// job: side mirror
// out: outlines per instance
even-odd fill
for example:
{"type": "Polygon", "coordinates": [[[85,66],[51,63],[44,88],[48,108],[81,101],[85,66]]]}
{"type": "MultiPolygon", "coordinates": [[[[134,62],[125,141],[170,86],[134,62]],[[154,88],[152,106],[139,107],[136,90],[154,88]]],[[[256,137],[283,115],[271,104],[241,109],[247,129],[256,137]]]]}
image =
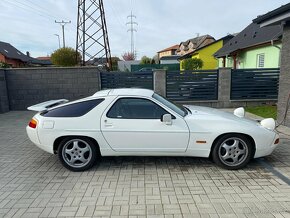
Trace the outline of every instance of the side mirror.
{"type": "Polygon", "coordinates": [[[165,123],[167,125],[172,125],[172,115],[170,114],[164,114],[161,118],[161,122],[165,123]]]}

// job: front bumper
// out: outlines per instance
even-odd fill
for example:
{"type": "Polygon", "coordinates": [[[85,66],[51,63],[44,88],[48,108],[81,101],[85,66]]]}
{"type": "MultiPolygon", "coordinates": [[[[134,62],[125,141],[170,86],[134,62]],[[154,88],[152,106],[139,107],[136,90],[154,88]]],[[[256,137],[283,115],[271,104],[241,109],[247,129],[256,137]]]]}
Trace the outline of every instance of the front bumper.
{"type": "Polygon", "coordinates": [[[259,149],[257,145],[257,147],[256,152],[254,158],[257,158],[270,155],[276,148],[279,144],[280,143],[275,144],[275,142],[278,138],[279,140],[279,135],[276,133],[273,141],[267,146],[262,146],[261,145],[262,149],[259,149]]]}

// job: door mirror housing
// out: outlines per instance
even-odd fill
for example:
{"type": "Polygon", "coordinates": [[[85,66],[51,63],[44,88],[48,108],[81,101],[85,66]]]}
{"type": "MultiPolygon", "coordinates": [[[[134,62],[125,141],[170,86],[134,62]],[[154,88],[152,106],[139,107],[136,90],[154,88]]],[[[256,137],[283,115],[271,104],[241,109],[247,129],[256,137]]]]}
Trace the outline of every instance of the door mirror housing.
{"type": "Polygon", "coordinates": [[[172,125],[172,115],[170,114],[164,114],[163,116],[162,114],[161,121],[161,122],[165,123],[167,125],[172,125]]]}

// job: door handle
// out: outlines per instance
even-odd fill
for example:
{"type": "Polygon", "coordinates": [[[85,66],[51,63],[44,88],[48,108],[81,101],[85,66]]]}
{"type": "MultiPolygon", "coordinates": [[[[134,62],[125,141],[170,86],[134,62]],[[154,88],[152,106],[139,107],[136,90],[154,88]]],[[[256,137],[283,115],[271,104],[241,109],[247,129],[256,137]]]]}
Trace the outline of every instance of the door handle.
{"type": "Polygon", "coordinates": [[[106,122],[105,127],[113,127],[113,124],[111,123],[107,123],[106,122]]]}

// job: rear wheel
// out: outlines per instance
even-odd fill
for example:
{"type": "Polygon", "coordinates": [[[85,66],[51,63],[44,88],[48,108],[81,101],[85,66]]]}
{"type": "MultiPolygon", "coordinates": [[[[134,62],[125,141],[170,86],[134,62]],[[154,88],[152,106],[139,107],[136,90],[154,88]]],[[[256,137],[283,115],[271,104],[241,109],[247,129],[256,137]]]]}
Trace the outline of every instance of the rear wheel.
{"type": "Polygon", "coordinates": [[[213,159],[215,163],[224,168],[232,170],[240,169],[246,166],[250,160],[253,155],[254,150],[253,147],[252,143],[247,136],[236,134],[229,134],[222,137],[215,143],[212,154],[213,159]]]}
{"type": "Polygon", "coordinates": [[[97,159],[98,154],[96,146],[92,141],[86,138],[78,137],[75,138],[73,137],[69,138],[67,138],[63,140],[60,144],[58,148],[58,155],[60,160],[63,165],[63,166],[72,171],[83,171],[88,169],[92,167],[95,163],[97,159]]]}

